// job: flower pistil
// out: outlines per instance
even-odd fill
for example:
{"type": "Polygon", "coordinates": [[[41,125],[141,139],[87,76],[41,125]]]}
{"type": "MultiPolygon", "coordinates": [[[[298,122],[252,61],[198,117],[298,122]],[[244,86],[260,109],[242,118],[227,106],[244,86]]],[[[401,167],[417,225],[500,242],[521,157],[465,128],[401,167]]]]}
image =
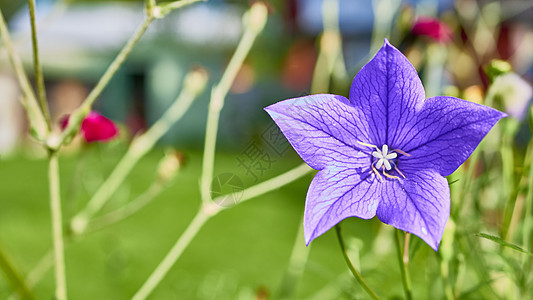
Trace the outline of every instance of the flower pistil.
{"type": "Polygon", "coordinates": [[[357,141],[360,144],[369,147],[375,148],[377,150],[372,152],[372,156],[377,159],[372,162],[371,166],[373,171],[382,182],[383,180],[378,170],[382,169],[381,170],[384,176],[392,179],[401,179],[397,176],[386,173],[392,169],[392,168],[405,179],[405,175],[398,169],[397,164],[398,153],[407,156],[411,156],[411,155],[399,149],[394,149],[389,152],[389,146],[386,144],[382,145],[381,149],[375,145],[370,144],[357,141]]]}

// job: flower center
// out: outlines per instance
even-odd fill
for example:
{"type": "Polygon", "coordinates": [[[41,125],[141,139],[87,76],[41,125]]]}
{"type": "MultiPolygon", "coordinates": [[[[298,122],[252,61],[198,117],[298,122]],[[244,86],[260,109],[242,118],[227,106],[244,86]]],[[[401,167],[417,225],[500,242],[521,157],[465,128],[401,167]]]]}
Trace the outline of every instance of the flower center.
{"type": "Polygon", "coordinates": [[[382,145],[381,149],[375,145],[359,142],[358,143],[365,146],[374,148],[375,150],[371,154],[374,158],[371,167],[376,176],[382,181],[384,179],[381,177],[381,173],[386,177],[393,179],[400,179],[400,177],[386,173],[393,169],[401,176],[405,179],[405,175],[396,167],[397,163],[394,159],[398,158],[398,153],[406,156],[410,156],[409,154],[399,149],[390,150],[387,144],[382,145]]]}
{"type": "Polygon", "coordinates": [[[375,164],[375,168],[379,170],[380,169],[384,166],[384,168],[388,171],[392,169],[391,163],[390,159],[391,160],[397,157],[397,153],[393,151],[389,152],[388,145],[384,144],[381,151],[380,152],[378,148],[377,151],[372,152],[372,156],[378,159],[378,160],[375,164]]]}

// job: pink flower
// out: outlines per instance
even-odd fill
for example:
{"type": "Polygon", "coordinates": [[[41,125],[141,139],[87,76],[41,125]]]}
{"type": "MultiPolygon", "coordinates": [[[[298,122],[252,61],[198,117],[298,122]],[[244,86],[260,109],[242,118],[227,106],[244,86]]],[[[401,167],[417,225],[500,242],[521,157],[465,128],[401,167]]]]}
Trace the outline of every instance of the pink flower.
{"type": "MultiPolygon", "coordinates": [[[[88,143],[99,141],[106,142],[114,138],[118,133],[118,127],[114,123],[114,122],[95,111],[91,111],[86,117],[83,121],[81,125],[81,131],[84,138],[88,143]]],[[[60,121],[62,130],[68,125],[69,119],[69,115],[63,117],[60,121]]]]}
{"type": "Polygon", "coordinates": [[[419,17],[415,22],[412,29],[412,33],[416,35],[428,37],[435,41],[440,43],[444,43],[449,42],[452,38],[452,32],[450,28],[445,24],[441,22],[437,19],[430,17],[419,17]]]}

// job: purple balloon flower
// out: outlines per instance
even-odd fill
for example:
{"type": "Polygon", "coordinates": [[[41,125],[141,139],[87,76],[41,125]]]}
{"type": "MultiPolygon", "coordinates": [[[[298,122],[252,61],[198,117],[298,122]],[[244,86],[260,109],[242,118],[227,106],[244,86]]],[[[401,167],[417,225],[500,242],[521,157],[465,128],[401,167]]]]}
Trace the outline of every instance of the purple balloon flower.
{"type": "Polygon", "coordinates": [[[297,152],[308,165],[319,171],[314,178],[307,194],[304,219],[304,231],[307,244],[347,217],[372,218],[376,215],[383,222],[418,236],[437,251],[450,211],[450,192],[446,177],[451,174],[466,160],[497,121],[507,115],[492,108],[455,98],[442,96],[425,99],[424,89],[416,71],[404,55],[386,41],[384,45],[370,62],[362,68],[353,81],[348,99],[342,96],[326,94],[314,95],[281,101],[265,108],[297,152]]]}

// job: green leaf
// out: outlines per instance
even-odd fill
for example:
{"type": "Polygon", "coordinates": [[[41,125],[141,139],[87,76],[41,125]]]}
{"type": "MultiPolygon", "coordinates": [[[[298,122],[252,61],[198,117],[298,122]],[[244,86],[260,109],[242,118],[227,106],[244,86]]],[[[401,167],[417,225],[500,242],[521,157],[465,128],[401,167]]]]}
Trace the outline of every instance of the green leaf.
{"type": "Polygon", "coordinates": [[[526,250],[514,244],[508,242],[504,240],[499,237],[483,233],[477,233],[476,236],[484,238],[490,240],[499,244],[505,247],[509,247],[510,248],[528,255],[533,256],[533,253],[526,250]]]}

